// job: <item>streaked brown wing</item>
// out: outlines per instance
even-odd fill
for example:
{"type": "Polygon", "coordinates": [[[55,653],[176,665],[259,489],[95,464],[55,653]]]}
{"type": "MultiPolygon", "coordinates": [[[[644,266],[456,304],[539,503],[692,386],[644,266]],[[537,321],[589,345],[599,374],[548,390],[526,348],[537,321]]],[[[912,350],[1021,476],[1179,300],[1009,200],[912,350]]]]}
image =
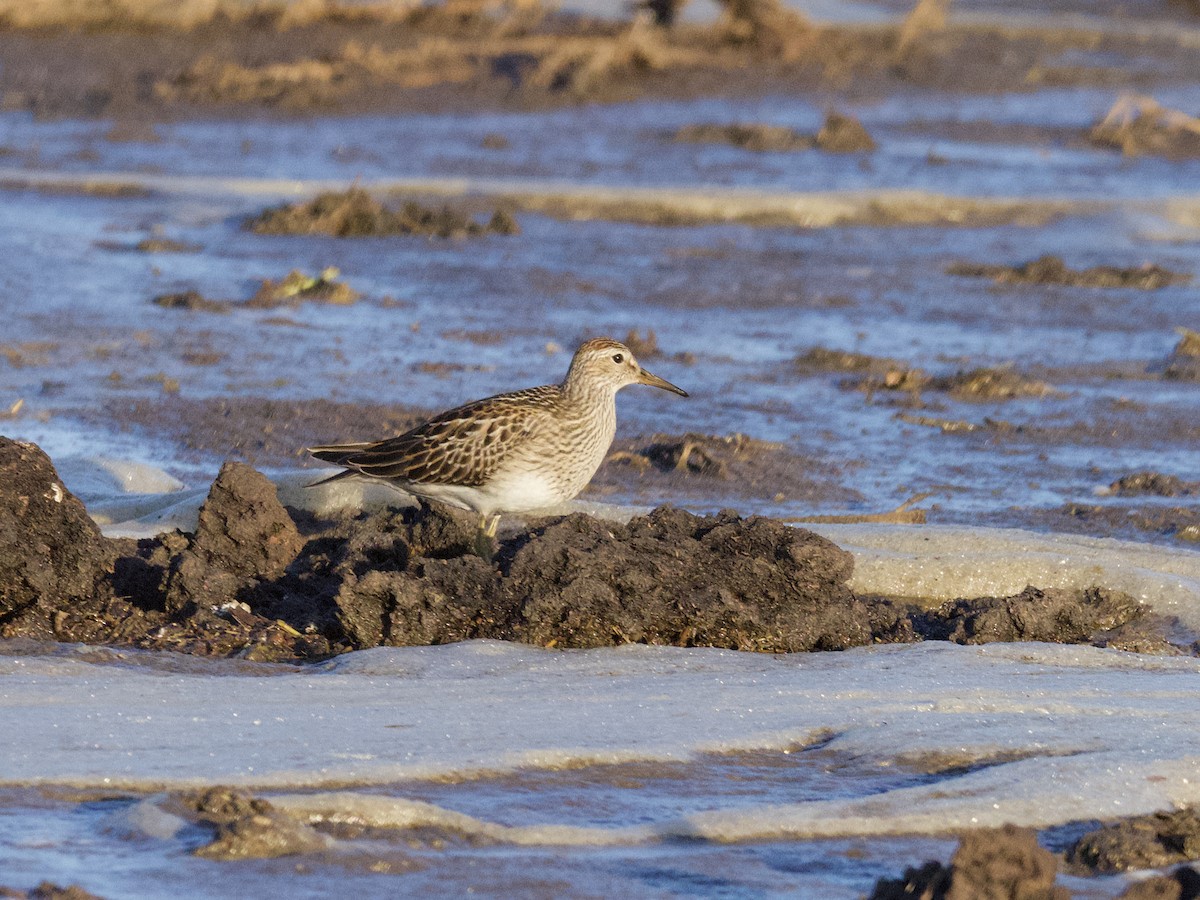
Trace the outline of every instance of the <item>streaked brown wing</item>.
{"type": "Polygon", "coordinates": [[[445,412],[404,434],[369,445],[346,445],[344,455],[338,446],[314,448],[314,455],[350,468],[369,477],[432,484],[479,486],[486,483],[506,456],[519,446],[533,433],[558,398],[558,386],[543,386],[483,399],[445,412]]]}

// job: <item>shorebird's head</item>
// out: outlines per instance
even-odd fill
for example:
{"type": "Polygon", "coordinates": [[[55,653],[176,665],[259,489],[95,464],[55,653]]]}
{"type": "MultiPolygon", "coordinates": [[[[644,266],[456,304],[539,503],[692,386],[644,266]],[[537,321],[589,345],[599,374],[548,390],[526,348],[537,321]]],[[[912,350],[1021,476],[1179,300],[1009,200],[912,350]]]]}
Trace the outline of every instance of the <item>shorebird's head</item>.
{"type": "Polygon", "coordinates": [[[627,385],[644,384],[660,388],[687,397],[687,392],[642,368],[627,346],[611,339],[599,338],[584,342],[575,353],[565,383],[568,388],[574,385],[598,386],[614,393],[627,385]]]}

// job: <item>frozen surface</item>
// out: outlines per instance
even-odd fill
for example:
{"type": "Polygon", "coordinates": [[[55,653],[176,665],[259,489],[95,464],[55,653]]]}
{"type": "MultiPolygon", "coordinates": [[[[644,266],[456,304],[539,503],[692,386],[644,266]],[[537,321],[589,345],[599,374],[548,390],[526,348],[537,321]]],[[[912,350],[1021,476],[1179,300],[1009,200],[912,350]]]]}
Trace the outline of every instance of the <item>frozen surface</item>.
{"type": "Polygon", "coordinates": [[[703,754],[820,749],[887,767],[902,763],[960,769],[956,776],[872,794],[779,804],[768,793],[716,809],[615,828],[576,828],[568,809],[504,840],[550,843],[640,842],[672,835],[732,841],[775,837],[934,832],[1012,821],[1038,826],[1143,812],[1200,799],[1195,740],[1200,711],[1194,701],[1200,662],[1078,647],[1027,644],[972,647],[935,643],[777,657],[719,651],[637,647],[581,652],[555,652],[488,641],[441,647],[368,650],[347,655],[317,670],[184,660],[96,650],[0,658],[4,786],[50,785],[147,791],[222,783],[277,790],[340,788],[335,794],[293,795],[284,802],[295,808],[349,811],[370,821],[441,815],[404,798],[363,797],[362,790],[414,779],[461,779],[524,770],[642,761],[688,761],[703,754]]]}

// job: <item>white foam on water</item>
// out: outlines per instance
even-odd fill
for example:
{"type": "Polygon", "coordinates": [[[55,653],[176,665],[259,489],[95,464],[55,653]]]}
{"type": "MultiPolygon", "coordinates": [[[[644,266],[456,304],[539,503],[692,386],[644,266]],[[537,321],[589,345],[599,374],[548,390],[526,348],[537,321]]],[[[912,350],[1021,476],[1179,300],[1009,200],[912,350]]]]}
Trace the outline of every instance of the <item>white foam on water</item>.
{"type": "Polygon", "coordinates": [[[1,785],[58,785],[143,791],[226,784],[262,790],[338,789],[323,796],[281,800],[296,811],[390,823],[433,822],[507,843],[607,844],[691,835],[724,842],[781,837],[941,832],[1009,821],[1036,826],[1146,812],[1199,801],[1200,659],[1144,656],[1089,647],[1025,644],[968,647],[934,642],[829,653],[774,656],[712,650],[642,647],[587,651],[551,651],[493,641],[439,647],[374,649],[346,655],[318,669],[217,664],[180,673],[138,664],[139,654],[0,657],[1,785]],[[423,778],[471,778],[483,774],[640,760],[690,760],[700,754],[758,748],[786,750],[830,737],[823,749],[892,766],[931,755],[969,766],[965,774],[869,795],[780,805],[757,802],[653,822],[643,828],[579,828],[563,815],[525,830],[506,831],[489,815],[475,822],[401,798],[379,799],[363,789],[423,778]]]}

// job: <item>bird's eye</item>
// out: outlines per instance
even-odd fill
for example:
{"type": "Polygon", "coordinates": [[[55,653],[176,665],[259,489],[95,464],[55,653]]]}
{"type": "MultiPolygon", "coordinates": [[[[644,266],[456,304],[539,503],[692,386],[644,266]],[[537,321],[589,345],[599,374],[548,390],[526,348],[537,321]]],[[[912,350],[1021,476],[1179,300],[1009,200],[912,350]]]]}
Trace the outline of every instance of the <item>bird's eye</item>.
{"type": "Polygon", "coordinates": [[[624,356],[619,353],[613,356],[612,359],[614,362],[619,364],[624,361],[624,356]]]}

